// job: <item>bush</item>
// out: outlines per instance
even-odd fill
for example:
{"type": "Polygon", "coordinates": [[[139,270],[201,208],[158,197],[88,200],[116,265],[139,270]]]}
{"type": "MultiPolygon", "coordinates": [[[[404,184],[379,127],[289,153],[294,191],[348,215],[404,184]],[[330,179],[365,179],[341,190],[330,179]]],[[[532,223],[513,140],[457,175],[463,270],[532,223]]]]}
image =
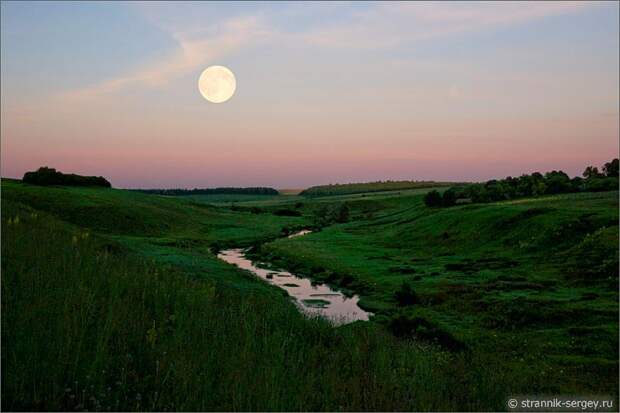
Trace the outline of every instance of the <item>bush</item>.
{"type": "Polygon", "coordinates": [[[456,204],[457,198],[455,190],[451,188],[451,189],[446,190],[443,194],[442,199],[442,206],[447,207],[452,206],[456,204]]]}
{"type": "Polygon", "coordinates": [[[349,206],[345,203],[340,204],[321,205],[313,210],[313,220],[315,226],[320,227],[326,226],[335,223],[345,223],[349,221],[350,213],[349,206]]]}
{"type": "Polygon", "coordinates": [[[64,174],[54,168],[42,167],[36,171],[26,172],[22,180],[25,183],[43,186],[57,185],[70,186],[90,186],[111,187],[111,183],[101,176],[84,176],[73,174],[64,174]]]}
{"type": "Polygon", "coordinates": [[[431,207],[441,207],[442,205],[442,197],[440,193],[436,190],[435,190],[428,192],[424,197],[424,202],[426,206],[431,207]]]}
{"type": "Polygon", "coordinates": [[[395,292],[394,296],[400,306],[407,306],[415,304],[419,301],[418,296],[412,288],[410,284],[403,282],[399,290],[395,292]]]}
{"type": "Polygon", "coordinates": [[[618,190],[619,183],[618,178],[608,177],[601,177],[585,180],[584,190],[590,192],[598,192],[605,191],[618,190]]]}
{"type": "Polygon", "coordinates": [[[343,204],[339,206],[337,211],[336,222],[341,223],[345,223],[349,221],[349,208],[347,204],[343,204]]]}

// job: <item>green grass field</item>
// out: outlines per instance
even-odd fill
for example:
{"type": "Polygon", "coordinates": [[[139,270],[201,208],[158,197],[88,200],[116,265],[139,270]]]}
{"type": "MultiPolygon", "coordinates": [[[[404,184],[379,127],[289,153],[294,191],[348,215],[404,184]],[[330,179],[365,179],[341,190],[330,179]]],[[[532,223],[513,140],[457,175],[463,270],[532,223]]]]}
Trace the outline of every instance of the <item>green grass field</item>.
{"type": "Polygon", "coordinates": [[[505,399],[514,394],[618,395],[618,192],[575,194],[432,210],[422,204],[423,189],[308,199],[295,195],[255,198],[166,197],[112,189],[38,187],[2,180],[2,409],[10,410],[506,410],[505,399]],[[361,295],[361,305],[377,314],[372,320],[333,328],[325,320],[304,318],[281,291],[217,259],[212,249],[263,244],[256,254],[286,268],[361,295]],[[290,230],[312,226],[317,208],[331,203],[350,207],[350,222],[328,226],[315,233],[292,239],[279,238],[290,230]],[[403,306],[396,298],[404,281],[414,290],[413,302],[403,306]],[[276,215],[283,209],[298,211],[300,216],[276,215]]]}
{"type": "Polygon", "coordinates": [[[413,189],[419,189],[435,187],[445,187],[454,185],[456,183],[446,182],[422,181],[380,181],[376,182],[336,184],[314,186],[303,190],[300,194],[308,197],[325,196],[346,195],[390,191],[395,191],[413,189]]]}
{"type": "Polygon", "coordinates": [[[319,280],[350,289],[362,296],[360,305],[377,314],[375,321],[403,329],[412,326],[411,320],[424,320],[436,329],[436,334],[417,334],[434,341],[451,343],[453,339],[478,352],[496,352],[504,356],[506,364],[518,371],[536,366],[547,375],[547,384],[554,392],[616,392],[618,383],[618,192],[561,195],[492,204],[464,206],[435,210],[424,207],[420,195],[382,200],[370,220],[364,217],[364,203],[351,203],[356,219],[349,223],[331,226],[317,233],[294,239],[282,239],[263,246],[261,257],[319,280]],[[416,304],[401,306],[394,297],[405,282],[416,292],[416,304]]]}

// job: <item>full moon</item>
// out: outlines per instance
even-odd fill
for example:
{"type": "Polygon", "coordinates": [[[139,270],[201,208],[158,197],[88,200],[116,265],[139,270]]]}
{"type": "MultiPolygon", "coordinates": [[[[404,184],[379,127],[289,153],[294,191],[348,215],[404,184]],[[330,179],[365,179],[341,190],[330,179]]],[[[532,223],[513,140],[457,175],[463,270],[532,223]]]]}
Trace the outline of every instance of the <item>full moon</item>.
{"type": "Polygon", "coordinates": [[[202,72],[198,84],[200,92],[204,98],[213,103],[222,103],[230,99],[233,95],[236,89],[236,80],[232,71],[225,67],[216,65],[209,67],[202,72]]]}

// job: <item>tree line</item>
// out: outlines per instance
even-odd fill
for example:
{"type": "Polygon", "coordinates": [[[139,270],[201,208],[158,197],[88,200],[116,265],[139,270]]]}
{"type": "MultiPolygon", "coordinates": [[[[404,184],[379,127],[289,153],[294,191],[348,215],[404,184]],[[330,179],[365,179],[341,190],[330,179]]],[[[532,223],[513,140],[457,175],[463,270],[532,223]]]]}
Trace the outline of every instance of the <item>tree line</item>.
{"type": "Polygon", "coordinates": [[[565,172],[555,170],[542,174],[538,172],[497,180],[490,180],[486,182],[454,186],[441,193],[435,190],[428,192],[424,198],[425,204],[430,207],[449,207],[461,202],[483,203],[514,199],[531,196],[538,196],[548,194],[553,194],[618,190],[618,179],[619,161],[617,158],[602,165],[601,172],[596,166],[588,166],[583,173],[583,177],[575,177],[571,179],[565,172]]]}
{"type": "Polygon", "coordinates": [[[228,194],[262,195],[277,195],[280,193],[276,189],[268,187],[219,187],[215,188],[205,188],[183,189],[134,189],[134,191],[150,194],[176,196],[201,195],[228,194]]]}
{"type": "Polygon", "coordinates": [[[71,186],[94,186],[111,188],[110,182],[102,176],[83,176],[75,174],[65,174],[53,168],[45,167],[41,167],[35,171],[26,172],[22,178],[22,182],[35,185],[46,186],[54,185],[71,186]]]}

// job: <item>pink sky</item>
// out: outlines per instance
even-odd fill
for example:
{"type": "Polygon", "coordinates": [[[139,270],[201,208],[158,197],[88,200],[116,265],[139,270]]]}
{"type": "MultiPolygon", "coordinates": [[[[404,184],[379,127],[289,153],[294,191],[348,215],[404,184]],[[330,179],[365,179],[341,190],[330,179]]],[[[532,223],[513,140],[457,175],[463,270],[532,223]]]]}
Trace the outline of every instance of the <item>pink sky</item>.
{"type": "MultiPolygon", "coordinates": [[[[303,187],[315,184],[392,179],[472,181],[556,169],[578,176],[588,164],[599,165],[619,155],[617,4],[554,3],[524,4],[366,3],[358,6],[336,5],[333,9],[302,3],[273,8],[268,4],[232,7],[195,4],[172,10],[165,4],[105,5],[109,23],[94,29],[73,22],[69,5],[51,10],[68,22],[60,27],[49,15],[2,5],[2,176],[20,178],[24,172],[46,165],[63,171],[108,177],[116,187],[183,187],[246,186],[303,187]],[[215,105],[203,100],[196,87],[201,70],[212,64],[226,64],[237,75],[237,92],[229,102],[215,105]],[[138,26],[142,31],[123,38],[116,19],[138,26]],[[133,42],[137,46],[120,59],[117,49],[133,42]]],[[[88,18],[92,6],[80,3],[78,12],[88,18]]]]}

